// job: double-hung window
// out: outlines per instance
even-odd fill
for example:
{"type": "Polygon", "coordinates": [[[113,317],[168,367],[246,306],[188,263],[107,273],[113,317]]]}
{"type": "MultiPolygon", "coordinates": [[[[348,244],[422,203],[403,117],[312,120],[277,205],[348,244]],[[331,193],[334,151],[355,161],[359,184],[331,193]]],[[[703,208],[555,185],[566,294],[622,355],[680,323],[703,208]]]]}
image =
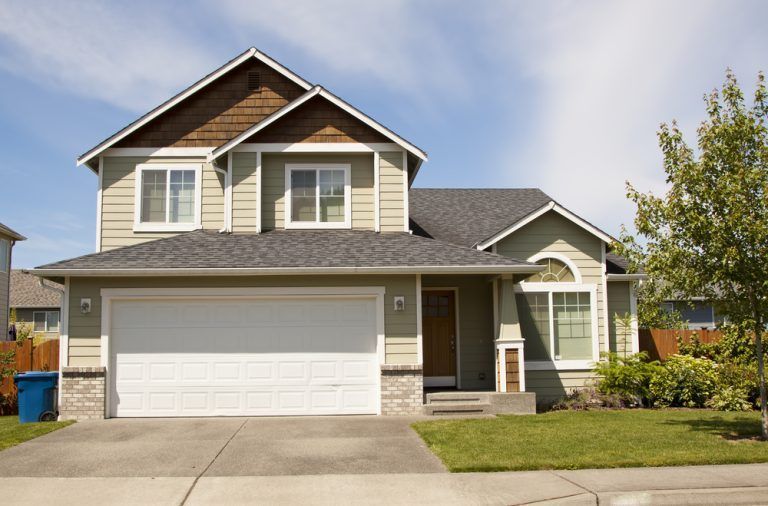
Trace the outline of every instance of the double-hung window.
{"type": "Polygon", "coordinates": [[[286,193],[285,198],[285,228],[351,228],[350,169],[349,164],[287,164],[285,174],[286,193]]]}
{"type": "Polygon", "coordinates": [[[202,169],[201,165],[181,164],[162,165],[158,164],[139,164],[136,170],[136,193],[134,231],[187,231],[201,228],[201,183],[202,169]]]}
{"type": "Polygon", "coordinates": [[[59,332],[59,325],[60,315],[59,311],[35,311],[33,314],[33,332],[59,332]]]}
{"type": "Polygon", "coordinates": [[[10,265],[10,242],[6,239],[0,238],[0,272],[8,272],[10,265]]]}
{"type": "Polygon", "coordinates": [[[597,285],[578,282],[578,274],[563,262],[552,258],[546,258],[536,262],[546,267],[544,271],[533,275],[516,286],[516,300],[525,347],[526,367],[532,369],[588,369],[599,359],[599,344],[597,314],[597,285]]]}

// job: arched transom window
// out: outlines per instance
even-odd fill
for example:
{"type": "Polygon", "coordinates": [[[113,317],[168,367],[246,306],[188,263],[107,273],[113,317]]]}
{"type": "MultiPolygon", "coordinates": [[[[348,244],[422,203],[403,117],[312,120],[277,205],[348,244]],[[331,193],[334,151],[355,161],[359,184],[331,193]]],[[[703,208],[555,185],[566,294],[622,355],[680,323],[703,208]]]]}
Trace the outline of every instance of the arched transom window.
{"type": "Polygon", "coordinates": [[[571,269],[562,261],[554,258],[544,258],[536,261],[536,264],[545,266],[545,269],[526,278],[525,281],[530,282],[545,282],[543,283],[551,282],[555,283],[560,282],[575,282],[576,280],[575,276],[571,269]]]}

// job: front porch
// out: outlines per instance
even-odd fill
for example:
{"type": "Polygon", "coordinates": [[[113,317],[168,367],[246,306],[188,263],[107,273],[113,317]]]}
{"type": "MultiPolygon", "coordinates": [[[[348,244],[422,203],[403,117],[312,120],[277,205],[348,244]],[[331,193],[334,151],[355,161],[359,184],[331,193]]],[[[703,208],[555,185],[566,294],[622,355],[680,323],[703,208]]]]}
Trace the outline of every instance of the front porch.
{"type": "Polygon", "coordinates": [[[420,280],[418,290],[420,294],[418,319],[421,332],[421,352],[423,363],[424,411],[429,415],[494,414],[502,413],[531,414],[536,411],[536,394],[526,391],[524,356],[524,341],[520,333],[513,290],[513,280],[484,275],[423,276],[420,280]]]}

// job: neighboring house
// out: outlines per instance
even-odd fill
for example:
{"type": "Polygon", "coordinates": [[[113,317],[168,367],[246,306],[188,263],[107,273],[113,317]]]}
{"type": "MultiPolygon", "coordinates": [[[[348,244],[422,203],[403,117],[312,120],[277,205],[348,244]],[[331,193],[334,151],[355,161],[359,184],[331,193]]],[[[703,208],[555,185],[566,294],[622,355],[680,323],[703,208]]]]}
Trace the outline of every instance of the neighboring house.
{"type": "Polygon", "coordinates": [[[9,298],[10,274],[12,262],[12,250],[15,243],[27,239],[1,223],[0,224],[0,328],[3,333],[0,340],[7,340],[9,336],[8,332],[9,328],[9,298]]]}
{"type": "Polygon", "coordinates": [[[668,312],[676,311],[690,330],[706,329],[713,330],[724,321],[724,317],[717,312],[712,304],[707,302],[701,298],[686,300],[668,300],[661,303],[663,309],[668,312]]]}
{"type": "Polygon", "coordinates": [[[17,324],[22,323],[28,325],[36,336],[43,336],[50,339],[55,339],[59,337],[60,325],[60,312],[63,286],[49,281],[43,281],[38,277],[17,269],[11,271],[10,288],[10,308],[15,314],[17,324]],[[45,285],[41,287],[41,281],[45,285]]]}
{"type": "Polygon", "coordinates": [[[611,237],[561,206],[539,190],[444,190],[410,189],[427,156],[424,151],[323,88],[309,82],[252,48],[83,154],[77,161],[98,176],[96,253],[37,267],[32,273],[65,285],[62,325],[62,414],[66,419],[111,416],[174,416],[416,413],[422,411],[425,387],[485,390],[551,399],[587,382],[601,351],[637,349],[636,322],[619,333],[615,316],[635,313],[633,278],[609,251],[611,237]]]}

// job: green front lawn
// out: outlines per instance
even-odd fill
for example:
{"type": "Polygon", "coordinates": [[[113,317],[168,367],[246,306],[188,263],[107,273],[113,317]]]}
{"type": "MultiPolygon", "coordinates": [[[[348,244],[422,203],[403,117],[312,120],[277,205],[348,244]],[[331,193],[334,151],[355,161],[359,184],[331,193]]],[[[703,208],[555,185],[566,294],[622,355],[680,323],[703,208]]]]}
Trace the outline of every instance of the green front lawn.
{"type": "Polygon", "coordinates": [[[415,423],[413,427],[451,472],[663,466],[768,462],[768,442],[754,440],[759,433],[759,412],[731,413],[700,410],[626,410],[575,412],[560,411],[528,416],[500,416],[495,418],[439,420],[415,423]]]}
{"type": "Polygon", "coordinates": [[[56,422],[48,422],[20,424],[18,420],[18,416],[2,416],[0,419],[0,450],[2,450],[67,426],[73,423],[72,421],[56,422]]]}

